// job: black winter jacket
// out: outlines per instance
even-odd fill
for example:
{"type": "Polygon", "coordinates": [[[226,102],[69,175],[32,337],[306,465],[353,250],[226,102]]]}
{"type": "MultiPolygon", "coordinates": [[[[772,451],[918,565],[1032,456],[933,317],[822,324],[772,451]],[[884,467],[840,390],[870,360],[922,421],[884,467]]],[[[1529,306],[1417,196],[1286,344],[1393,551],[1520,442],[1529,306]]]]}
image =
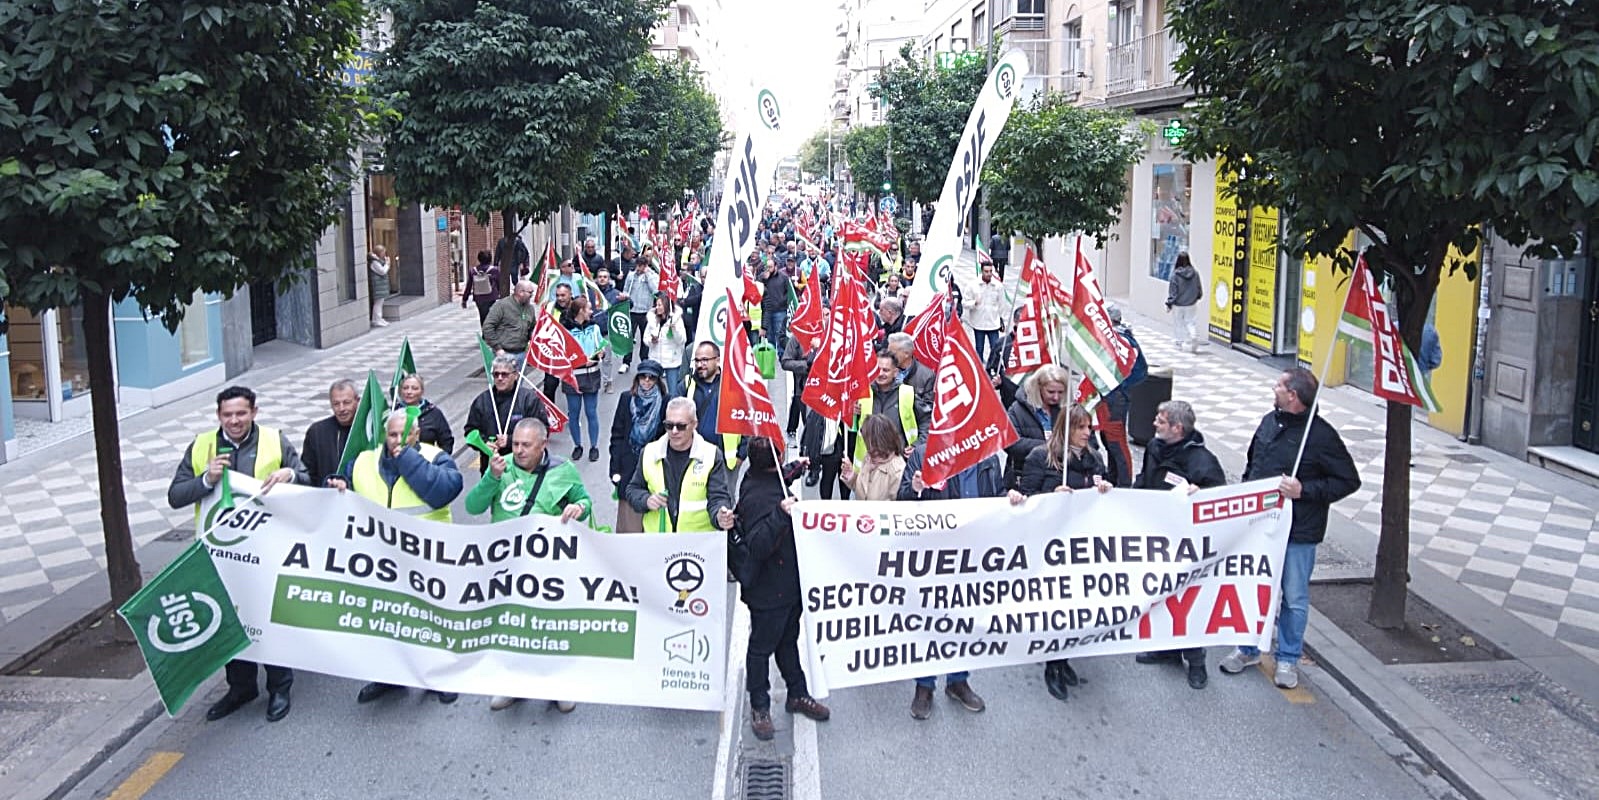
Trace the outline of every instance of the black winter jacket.
{"type": "MultiPolygon", "coordinates": [[[[921,470],[925,459],[926,443],[924,438],[915,447],[906,461],[906,466],[896,500],[920,500],[965,499],[959,494],[955,477],[950,476],[941,490],[929,486],[918,494],[912,487],[912,478],[917,471],[921,470]]],[[[998,457],[989,457],[975,466],[977,482],[977,497],[999,497],[1005,494],[1005,488],[1002,482],[1002,466],[998,457]]]]}
{"type": "MultiPolygon", "coordinates": [[[[493,441],[502,431],[496,421],[504,425],[503,431],[506,435],[506,446],[498,452],[503,456],[510,453],[510,431],[519,420],[530,415],[549,424],[548,416],[542,401],[535,396],[536,390],[525,385],[520,392],[499,392],[492,387],[479,394],[471,403],[462,435],[477,429],[481,438],[492,446],[493,441]],[[511,406],[514,397],[516,406],[511,406]]],[[[489,458],[480,458],[480,472],[486,472],[489,458]]]]}
{"type": "MultiPolygon", "coordinates": [[[[1028,455],[1020,472],[1018,491],[1029,496],[1054,492],[1062,483],[1062,470],[1051,466],[1048,459],[1048,446],[1038,446],[1028,455]]],[[[1108,479],[1105,465],[1091,448],[1086,448],[1079,454],[1073,457],[1068,450],[1065,476],[1069,487],[1074,490],[1093,489],[1093,480],[1096,475],[1103,479],[1108,479]]]]}
{"type": "MultiPolygon", "coordinates": [[[[792,519],[780,506],[785,494],[777,472],[751,472],[746,474],[740,485],[739,499],[735,509],[738,519],[736,526],[743,537],[747,549],[746,562],[740,576],[743,580],[740,597],[752,609],[780,608],[799,603],[801,599],[795,540],[792,519]]],[[[791,475],[798,472],[792,464],[786,472],[791,475]]]]}
{"type": "Polygon", "coordinates": [[[1142,472],[1133,484],[1133,488],[1165,490],[1175,485],[1167,476],[1178,476],[1202,489],[1226,485],[1226,476],[1218,460],[1205,446],[1202,434],[1196,430],[1177,443],[1169,444],[1158,438],[1152,438],[1145,450],[1142,472]]]}
{"type": "Polygon", "coordinates": [[[1035,449],[1045,444],[1050,433],[1039,420],[1035,409],[1019,393],[1014,402],[1008,406],[1007,415],[1018,436],[1017,441],[1004,448],[1007,456],[1004,474],[1004,484],[1007,489],[1017,488],[1024,463],[1035,449]]]}
{"type": "MultiPolygon", "coordinates": [[[[1318,416],[1312,423],[1297,476],[1302,484],[1301,497],[1293,502],[1292,518],[1289,541],[1299,543],[1320,543],[1325,536],[1330,505],[1352,494],[1361,484],[1357,468],[1341,438],[1328,422],[1318,416]]],[[[1274,410],[1263,418],[1249,445],[1244,478],[1250,480],[1288,475],[1292,469],[1308,414],[1274,410]]]]}

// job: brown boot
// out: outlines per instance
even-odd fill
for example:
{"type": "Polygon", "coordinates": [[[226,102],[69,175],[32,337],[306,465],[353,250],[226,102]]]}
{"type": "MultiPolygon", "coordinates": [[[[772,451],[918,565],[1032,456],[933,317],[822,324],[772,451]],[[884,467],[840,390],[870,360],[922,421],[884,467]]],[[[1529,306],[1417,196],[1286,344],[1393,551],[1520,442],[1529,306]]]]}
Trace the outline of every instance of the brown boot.
{"type": "Polygon", "coordinates": [[[801,714],[815,721],[827,721],[830,717],[830,709],[808,695],[799,697],[790,697],[785,704],[786,711],[791,714],[801,714]]]}
{"type": "Polygon", "coordinates": [[[917,720],[926,720],[931,715],[933,695],[932,689],[917,685],[911,706],[911,716],[917,720]]]}
{"type": "Polygon", "coordinates": [[[751,729],[758,740],[769,741],[774,738],[775,728],[769,710],[752,710],[751,719],[751,729]]]}
{"type": "Polygon", "coordinates": [[[976,713],[984,711],[986,706],[982,698],[973,691],[967,681],[960,681],[946,685],[946,694],[958,702],[969,711],[976,713]]]}

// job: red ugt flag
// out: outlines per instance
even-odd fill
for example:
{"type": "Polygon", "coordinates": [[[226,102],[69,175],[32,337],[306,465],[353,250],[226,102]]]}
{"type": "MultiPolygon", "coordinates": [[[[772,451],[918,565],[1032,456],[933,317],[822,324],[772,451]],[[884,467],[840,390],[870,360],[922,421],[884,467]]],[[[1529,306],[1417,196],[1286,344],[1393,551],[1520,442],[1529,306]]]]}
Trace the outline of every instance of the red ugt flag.
{"type": "Polygon", "coordinates": [[[874,358],[869,342],[871,337],[870,317],[860,285],[846,272],[839,272],[835,279],[835,295],[818,355],[807,376],[801,399],[804,404],[826,418],[842,422],[848,414],[850,401],[860,396],[862,390],[870,381],[874,358]],[[868,322],[863,325],[863,316],[868,322]]]}
{"type": "Polygon", "coordinates": [[[668,306],[675,305],[681,289],[679,277],[675,266],[663,263],[658,275],[658,292],[666,295],[668,299],[668,306]]]}
{"type": "Polygon", "coordinates": [[[797,341],[803,353],[809,354],[820,345],[826,324],[819,280],[811,280],[806,283],[793,319],[788,324],[788,335],[797,341]]]}
{"type": "Polygon", "coordinates": [[[724,332],[725,343],[722,353],[722,372],[716,426],[717,432],[743,435],[764,436],[770,439],[780,453],[784,446],[783,430],[777,419],[767,386],[753,360],[748,339],[744,336],[742,313],[728,288],[729,303],[724,332]]]}
{"type": "Polygon", "coordinates": [[[1035,306],[1032,302],[1022,304],[1022,313],[1015,323],[1011,338],[1011,346],[1007,358],[1006,373],[1012,375],[1028,372],[1047,363],[1053,362],[1035,306]]]}
{"type": "Polygon", "coordinates": [[[925,309],[911,320],[905,332],[914,339],[914,359],[931,369],[937,370],[942,357],[943,341],[947,311],[947,295],[943,291],[934,295],[925,309]]]}
{"type": "Polygon", "coordinates": [[[549,421],[548,428],[549,433],[560,433],[564,431],[569,421],[569,417],[557,407],[555,403],[539,391],[532,392],[541,402],[546,412],[549,421]]]}
{"type": "Polygon", "coordinates": [[[526,359],[528,365],[544,371],[576,387],[573,371],[590,360],[581,346],[570,333],[555,320],[554,316],[540,309],[536,313],[538,318],[530,338],[526,359]]]}
{"type": "Polygon", "coordinates": [[[935,385],[935,399],[922,469],[922,480],[929,485],[936,485],[1000,452],[1018,437],[959,320],[952,317],[947,319],[943,351],[935,385]]]}

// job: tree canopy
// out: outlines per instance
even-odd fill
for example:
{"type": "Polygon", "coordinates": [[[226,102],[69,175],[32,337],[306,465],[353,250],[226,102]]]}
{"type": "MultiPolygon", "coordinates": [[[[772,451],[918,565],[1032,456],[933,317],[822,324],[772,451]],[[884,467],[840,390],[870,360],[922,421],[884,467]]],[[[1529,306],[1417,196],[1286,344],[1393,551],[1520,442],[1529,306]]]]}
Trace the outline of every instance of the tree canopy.
{"type": "Polygon", "coordinates": [[[1078,231],[1102,239],[1120,218],[1120,210],[1127,193],[1127,170],[1140,159],[1145,137],[1152,131],[1134,124],[1128,114],[1078,107],[1057,93],[1047,93],[1014,110],[985,165],[982,187],[996,229],[1021,232],[1029,237],[1062,236],[1078,231]]]}
{"type": "MultiPolygon", "coordinates": [[[[1599,4],[1540,0],[1173,0],[1170,25],[1183,47],[1177,69],[1198,93],[1190,132],[1180,147],[1191,159],[1221,158],[1242,167],[1236,190],[1245,203],[1279,206],[1296,249],[1350,263],[1340,244],[1353,229],[1370,241],[1366,262],[1395,295],[1402,336],[1414,351],[1443,270],[1473,267],[1470,261],[1446,264],[1450,244],[1463,253],[1474,252],[1487,228],[1514,244],[1533,242],[1534,254],[1571,247],[1575,228],[1593,217],[1599,194],[1593,147],[1599,136],[1599,4]]],[[[1371,620],[1383,627],[1403,624],[1408,547],[1410,407],[1390,402],[1388,414],[1381,539],[1371,620]]]]}
{"type": "Polygon", "coordinates": [[[968,117],[987,77],[982,60],[962,59],[947,67],[936,67],[914,56],[914,43],[908,42],[900,49],[900,59],[880,70],[874,95],[885,104],[885,120],[892,132],[892,177],[897,195],[928,204],[937,201],[968,117]]]}
{"type": "Polygon", "coordinates": [[[844,155],[850,169],[851,179],[857,191],[870,195],[878,194],[886,176],[887,161],[888,129],[885,124],[852,128],[844,137],[844,155]]]}
{"type": "Polygon", "coordinates": [[[501,210],[526,215],[548,212],[570,199],[641,55],[646,54],[651,30],[664,4],[659,0],[565,0],[559,3],[530,0],[387,0],[392,16],[393,43],[378,59],[374,92],[388,101],[398,116],[387,132],[384,157],[396,176],[397,192],[409,199],[436,206],[458,205],[481,219],[501,210]]]}
{"type": "Polygon", "coordinates": [[[650,184],[648,201],[654,205],[665,205],[680,199],[684,190],[697,190],[707,184],[724,135],[719,107],[697,70],[689,62],[665,62],[664,68],[673,88],[673,104],[668,116],[658,122],[666,139],[663,161],[650,184]]]}
{"type": "Polygon", "coordinates": [[[803,172],[822,177],[829,177],[829,168],[831,163],[829,149],[833,150],[832,157],[837,158],[837,150],[844,136],[844,132],[836,126],[830,125],[819,129],[800,146],[800,168],[803,172]]]}

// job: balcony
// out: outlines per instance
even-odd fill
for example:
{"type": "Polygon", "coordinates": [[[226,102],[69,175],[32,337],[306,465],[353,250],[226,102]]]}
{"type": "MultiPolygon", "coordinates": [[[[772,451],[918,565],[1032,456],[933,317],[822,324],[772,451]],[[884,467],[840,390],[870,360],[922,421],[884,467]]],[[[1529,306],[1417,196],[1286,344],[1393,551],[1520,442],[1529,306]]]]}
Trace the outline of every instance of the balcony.
{"type": "Polygon", "coordinates": [[[1174,64],[1182,52],[1180,44],[1168,27],[1126,43],[1109,47],[1106,80],[1107,104],[1113,107],[1136,109],[1157,107],[1185,100],[1194,96],[1191,88],[1179,82],[1174,64]]]}

